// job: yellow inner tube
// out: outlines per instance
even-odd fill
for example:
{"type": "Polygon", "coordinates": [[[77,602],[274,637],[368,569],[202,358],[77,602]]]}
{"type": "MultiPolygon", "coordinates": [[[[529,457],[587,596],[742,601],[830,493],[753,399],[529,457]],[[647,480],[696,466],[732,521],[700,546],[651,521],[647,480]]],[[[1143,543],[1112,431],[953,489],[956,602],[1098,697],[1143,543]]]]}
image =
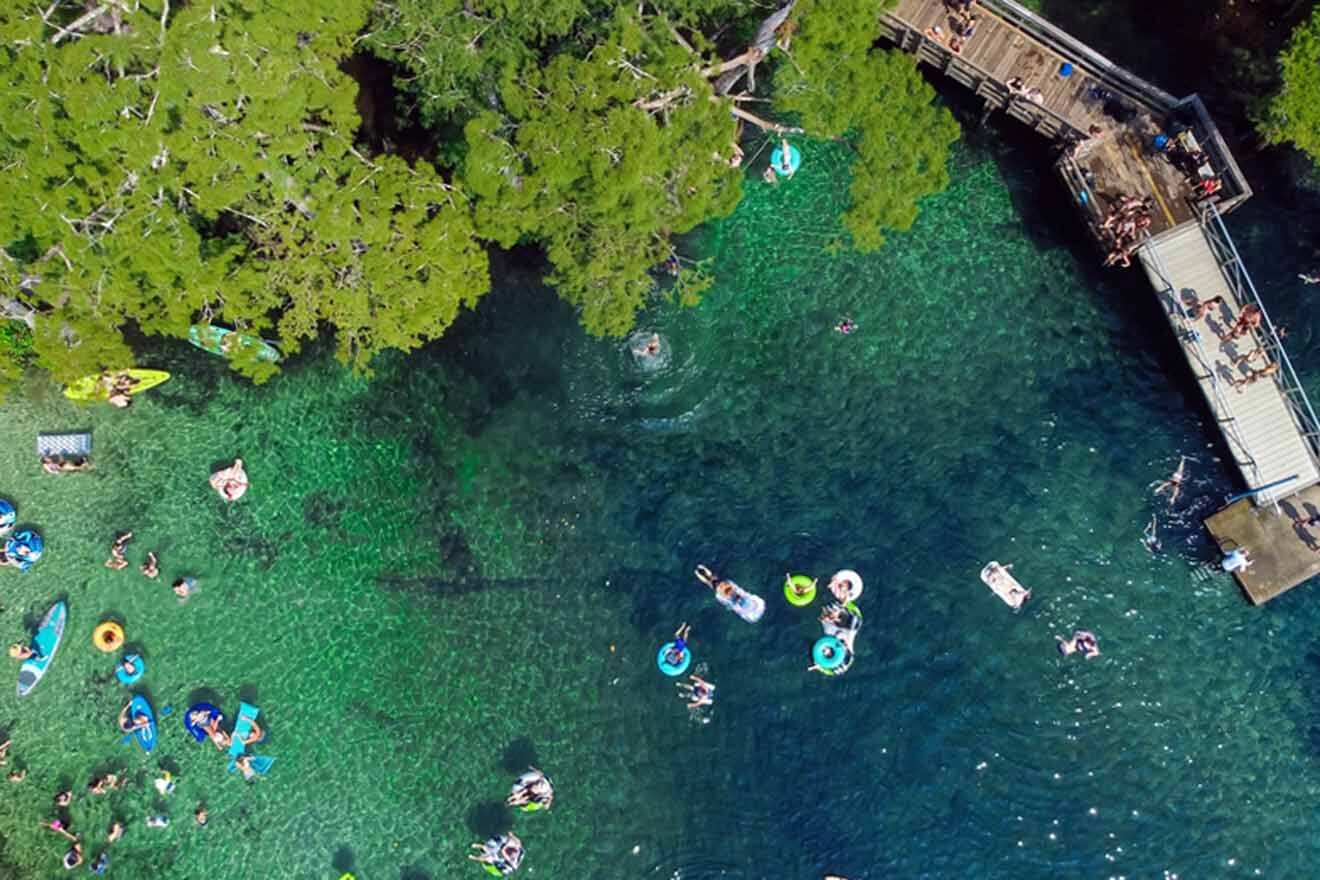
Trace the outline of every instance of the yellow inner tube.
{"type": "Polygon", "coordinates": [[[120,624],[113,621],[104,621],[95,628],[93,635],[94,646],[103,652],[110,653],[116,651],[122,646],[124,639],[124,632],[120,624]]]}

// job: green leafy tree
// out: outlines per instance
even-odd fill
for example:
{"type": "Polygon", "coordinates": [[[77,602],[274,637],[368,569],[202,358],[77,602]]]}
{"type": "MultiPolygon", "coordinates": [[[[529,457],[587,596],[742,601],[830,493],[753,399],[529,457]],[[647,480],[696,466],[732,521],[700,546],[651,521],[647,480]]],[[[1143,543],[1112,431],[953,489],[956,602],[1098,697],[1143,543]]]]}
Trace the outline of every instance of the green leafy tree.
{"type": "Polygon", "coordinates": [[[1257,109],[1254,115],[1257,129],[1268,144],[1290,142],[1305,152],[1315,161],[1320,161],[1320,6],[1316,6],[1309,19],[1297,26],[1279,58],[1280,89],[1257,109]]]}
{"type": "MultiPolygon", "coordinates": [[[[814,137],[849,137],[857,151],[850,208],[843,219],[853,243],[869,249],[883,242],[882,230],[910,227],[919,197],[946,185],[945,158],[958,130],[949,112],[938,108],[911,60],[899,53],[872,49],[880,28],[874,3],[850,0],[836,4],[791,2],[773,11],[741,0],[670,0],[614,7],[583,0],[551,0],[542,19],[507,0],[381,0],[367,44],[407,69],[400,79],[423,120],[443,128],[462,127],[466,143],[461,169],[474,198],[479,233],[505,247],[524,241],[542,245],[552,266],[548,280],[578,309],[589,333],[626,333],[654,286],[650,271],[672,253],[671,236],[731,211],[741,195],[742,170],[731,166],[740,123],[774,133],[803,132],[814,137]],[[776,64],[774,99],[766,112],[755,113],[757,66],[776,64]],[[746,48],[726,59],[730,33],[748,36],[746,48]],[[800,128],[772,119],[777,113],[800,121],[800,128]],[[778,50],[791,46],[791,64],[778,50]]],[[[690,303],[711,278],[707,274],[678,280],[679,299],[690,303]]]]}
{"type": "MultiPolygon", "coordinates": [[[[133,362],[122,329],[132,321],[144,333],[182,337],[195,320],[226,322],[254,334],[272,330],[291,353],[326,324],[335,332],[340,359],[365,369],[375,353],[388,348],[408,349],[441,334],[463,304],[470,305],[488,288],[486,255],[475,236],[467,195],[424,163],[412,168],[396,157],[368,158],[352,146],[358,124],[355,84],[338,70],[367,18],[367,0],[221,0],[172,8],[163,0],[155,9],[109,1],[98,18],[71,4],[0,11],[0,38],[9,87],[0,99],[0,158],[8,172],[0,178],[0,244],[23,284],[4,288],[12,310],[29,310],[35,360],[62,380],[133,362]]],[[[260,381],[276,370],[240,348],[230,357],[235,367],[260,381]]]]}
{"type": "Polygon", "coordinates": [[[867,0],[798,0],[792,21],[799,24],[792,45],[792,64],[781,64],[775,71],[774,92],[776,109],[796,114],[805,130],[818,137],[846,137],[857,151],[852,168],[851,203],[842,219],[857,249],[872,250],[884,243],[883,229],[907,230],[915,220],[919,198],[948,186],[947,160],[949,147],[959,136],[959,127],[948,110],[935,104],[935,93],[921,77],[912,58],[901,53],[873,48],[879,34],[876,4],[867,0]]]}

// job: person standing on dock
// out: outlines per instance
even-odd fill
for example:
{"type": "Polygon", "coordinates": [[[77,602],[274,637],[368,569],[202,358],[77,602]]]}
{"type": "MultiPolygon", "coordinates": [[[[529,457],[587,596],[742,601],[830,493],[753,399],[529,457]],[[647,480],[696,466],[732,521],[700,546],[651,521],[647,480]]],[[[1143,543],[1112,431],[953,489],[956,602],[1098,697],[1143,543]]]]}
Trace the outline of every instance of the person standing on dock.
{"type": "Polygon", "coordinates": [[[1155,496],[1160,496],[1168,492],[1169,496],[1168,506],[1171,510],[1179,498],[1186,475],[1185,466],[1188,460],[1188,456],[1181,456],[1179,464],[1173,474],[1166,480],[1153,483],[1155,496]]]}

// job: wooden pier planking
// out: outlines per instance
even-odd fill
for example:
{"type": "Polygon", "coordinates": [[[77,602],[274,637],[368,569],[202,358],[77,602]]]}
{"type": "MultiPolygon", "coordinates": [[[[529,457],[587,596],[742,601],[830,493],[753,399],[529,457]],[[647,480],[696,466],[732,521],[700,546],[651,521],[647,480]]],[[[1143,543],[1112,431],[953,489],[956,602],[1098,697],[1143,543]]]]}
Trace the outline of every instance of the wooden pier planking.
{"type": "Polygon", "coordinates": [[[1223,551],[1246,545],[1257,562],[1238,578],[1252,601],[1259,604],[1320,572],[1320,536],[1301,523],[1294,505],[1303,504],[1320,524],[1320,426],[1267,315],[1259,331],[1225,343],[1217,332],[1228,327],[1248,303],[1264,308],[1219,217],[1251,197],[1250,187],[1199,97],[1178,99],[1125,70],[1012,0],[982,0],[976,5],[977,31],[957,54],[948,47],[954,19],[944,0],[900,0],[880,17],[884,32],[898,47],[970,89],[984,101],[987,113],[999,109],[1056,142],[1081,144],[1065,152],[1055,166],[1099,244],[1109,247],[1101,222],[1119,195],[1152,198],[1151,224],[1136,254],[1162,301],[1168,321],[1252,497],[1228,506],[1205,522],[1223,551]],[[1174,128],[1192,131],[1224,188],[1206,205],[1192,199],[1194,182],[1152,147],[1154,136],[1174,128]],[[1232,383],[1264,364],[1234,365],[1233,358],[1258,344],[1280,372],[1240,388],[1232,383]],[[1107,104],[1090,97],[1094,85],[1105,90],[1127,109],[1122,123],[1105,112],[1107,104]],[[1186,310],[1194,302],[1218,296],[1225,304],[1215,313],[1193,320],[1186,310]],[[1032,103],[1006,86],[1015,77],[1040,92],[1041,101],[1032,103]],[[1058,75],[1065,61],[1074,67],[1070,77],[1058,75]],[[935,25],[944,31],[939,38],[925,35],[935,25]],[[1103,133],[1086,138],[1093,125],[1103,133]],[[1281,528],[1282,510],[1291,517],[1281,528]]]}
{"type": "Polygon", "coordinates": [[[1223,274],[1199,224],[1192,223],[1148,243],[1139,252],[1140,261],[1161,298],[1163,310],[1248,488],[1254,490],[1295,475],[1297,479],[1261,494],[1256,503],[1268,503],[1320,482],[1320,471],[1278,383],[1271,378],[1238,388],[1231,387],[1229,379],[1242,379],[1253,367],[1232,364],[1233,355],[1245,354],[1261,344],[1253,334],[1224,344],[1218,335],[1229,328],[1243,307],[1223,274]],[[1195,322],[1184,316],[1182,306],[1220,296],[1225,303],[1195,322]],[[1192,341],[1187,331],[1194,331],[1199,337],[1199,346],[1192,341]]]}
{"type": "Polygon", "coordinates": [[[1222,553],[1244,547],[1253,560],[1252,566],[1233,575],[1251,602],[1259,606],[1320,573],[1320,553],[1310,548],[1320,545],[1320,527],[1307,525],[1307,521],[1320,513],[1320,485],[1305,490],[1279,504],[1282,511],[1269,507],[1258,507],[1244,499],[1229,505],[1204,520],[1206,527],[1222,553]]]}

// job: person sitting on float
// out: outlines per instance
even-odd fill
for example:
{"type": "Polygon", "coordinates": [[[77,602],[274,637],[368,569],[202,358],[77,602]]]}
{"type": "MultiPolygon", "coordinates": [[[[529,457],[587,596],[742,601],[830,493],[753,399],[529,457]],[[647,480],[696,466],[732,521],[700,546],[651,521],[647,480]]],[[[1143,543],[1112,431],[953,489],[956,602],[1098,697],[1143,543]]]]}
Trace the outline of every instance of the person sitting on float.
{"type": "Polygon", "coordinates": [[[516,781],[506,802],[510,806],[518,807],[535,804],[547,810],[552,805],[554,793],[552,784],[543,772],[533,767],[516,781]]]}
{"type": "Polygon", "coordinates": [[[862,624],[862,619],[840,603],[831,603],[823,609],[819,619],[826,634],[833,635],[840,637],[842,633],[854,633],[862,624]]]}
{"type": "Polygon", "coordinates": [[[135,714],[130,718],[129,714],[132,708],[131,700],[119,713],[118,722],[119,729],[126,734],[149,728],[152,724],[151,720],[147,715],[140,713],[135,714]]]}
{"type": "Polygon", "coordinates": [[[9,646],[8,653],[11,658],[22,661],[34,658],[40,659],[38,653],[32,647],[23,645],[20,643],[14,643],[9,646]]]}

